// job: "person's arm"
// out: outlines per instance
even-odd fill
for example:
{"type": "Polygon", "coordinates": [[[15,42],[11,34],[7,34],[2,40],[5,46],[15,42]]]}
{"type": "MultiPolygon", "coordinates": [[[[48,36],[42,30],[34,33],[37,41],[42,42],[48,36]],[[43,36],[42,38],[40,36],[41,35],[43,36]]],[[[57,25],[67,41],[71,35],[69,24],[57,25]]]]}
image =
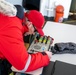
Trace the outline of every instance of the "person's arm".
{"type": "MultiPolygon", "coordinates": [[[[22,26],[21,22],[19,22],[18,18],[5,18],[5,16],[1,23],[0,24],[2,27],[1,26],[2,29],[0,31],[1,35],[0,33],[0,51],[3,55],[11,64],[13,66],[17,69],[21,71],[19,72],[27,72],[32,71],[44,66],[48,65],[50,60],[47,54],[43,55],[43,54],[39,52],[35,54],[28,54],[27,50],[24,44],[23,37],[21,32],[22,30],[22,26]],[[5,23],[4,21],[5,19],[5,23]]],[[[1,17],[0,21],[2,19],[1,17]]]]}
{"type": "Polygon", "coordinates": [[[12,4],[8,2],[5,0],[0,0],[0,13],[1,13],[7,16],[12,17],[16,16],[17,12],[17,11],[16,7],[12,4]]]}
{"type": "MultiPolygon", "coordinates": [[[[40,53],[42,52],[39,52],[35,54],[31,54],[31,58],[32,56],[30,64],[26,71],[27,72],[32,71],[37,69],[48,65],[50,61],[51,58],[49,60],[48,54],[46,52],[40,53]]],[[[51,56],[51,53],[49,51],[50,55],[51,56]]]]}

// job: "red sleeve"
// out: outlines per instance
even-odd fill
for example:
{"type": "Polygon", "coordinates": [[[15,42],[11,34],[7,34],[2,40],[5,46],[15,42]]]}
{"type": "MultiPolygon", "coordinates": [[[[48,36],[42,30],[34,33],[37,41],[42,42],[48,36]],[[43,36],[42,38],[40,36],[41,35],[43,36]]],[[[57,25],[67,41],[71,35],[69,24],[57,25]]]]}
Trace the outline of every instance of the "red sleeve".
{"type": "MultiPolygon", "coordinates": [[[[1,18],[0,16],[0,22],[1,20],[0,25],[0,53],[3,54],[3,55],[15,68],[19,70],[23,70],[25,66],[28,66],[26,65],[29,55],[27,52],[26,47],[24,45],[22,34],[21,30],[22,32],[22,25],[19,21],[18,18],[7,18],[9,17],[5,18],[1,18]]],[[[44,66],[45,66],[49,63],[49,59],[47,55],[45,55],[45,56],[40,53],[35,53],[37,54],[31,54],[31,58],[30,63],[27,69],[27,71],[31,71],[41,67],[44,66]]]]}
{"type": "Polygon", "coordinates": [[[37,53],[35,54],[31,54],[32,57],[30,65],[28,69],[27,68],[27,72],[35,70],[41,67],[47,66],[49,63],[49,59],[47,55],[43,55],[42,53],[37,53]]]}
{"type": "Polygon", "coordinates": [[[23,33],[28,32],[28,29],[26,25],[23,25],[22,32],[23,33]]]}

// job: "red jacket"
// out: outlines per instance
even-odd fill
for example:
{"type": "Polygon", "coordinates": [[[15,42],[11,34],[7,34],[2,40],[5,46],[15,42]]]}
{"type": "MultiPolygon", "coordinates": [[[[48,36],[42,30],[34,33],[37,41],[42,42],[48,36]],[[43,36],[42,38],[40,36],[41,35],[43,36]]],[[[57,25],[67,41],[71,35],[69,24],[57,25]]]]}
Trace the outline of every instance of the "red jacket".
{"type": "Polygon", "coordinates": [[[23,37],[22,35],[24,34],[22,33],[28,30],[24,25],[24,27],[23,29],[22,22],[16,17],[8,17],[1,14],[0,15],[0,58],[5,59],[5,58],[17,69],[24,72],[27,71],[27,72],[30,71],[34,70],[41,67],[45,66],[49,64],[49,59],[47,55],[44,55],[41,53],[40,52],[35,54],[28,54],[28,53],[24,44],[23,37]]]}

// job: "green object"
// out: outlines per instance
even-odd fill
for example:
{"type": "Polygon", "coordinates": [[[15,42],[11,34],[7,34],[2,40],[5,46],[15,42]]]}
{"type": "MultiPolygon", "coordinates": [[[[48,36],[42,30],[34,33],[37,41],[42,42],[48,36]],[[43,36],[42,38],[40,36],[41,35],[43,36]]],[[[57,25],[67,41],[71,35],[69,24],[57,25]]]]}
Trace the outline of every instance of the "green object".
{"type": "Polygon", "coordinates": [[[43,37],[42,35],[39,39],[39,42],[42,42],[43,38],[43,37]]]}
{"type": "Polygon", "coordinates": [[[14,73],[12,72],[8,75],[14,75],[14,73]]]}

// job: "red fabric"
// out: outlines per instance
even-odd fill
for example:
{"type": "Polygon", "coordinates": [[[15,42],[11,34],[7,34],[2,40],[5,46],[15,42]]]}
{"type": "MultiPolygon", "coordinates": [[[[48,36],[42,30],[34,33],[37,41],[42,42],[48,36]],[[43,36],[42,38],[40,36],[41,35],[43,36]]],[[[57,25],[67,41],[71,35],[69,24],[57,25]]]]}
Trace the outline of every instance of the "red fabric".
{"type": "MultiPolygon", "coordinates": [[[[16,17],[9,17],[3,16],[1,13],[0,15],[0,58],[6,58],[13,66],[19,70],[25,69],[24,68],[24,67],[26,63],[28,58],[28,54],[25,46],[24,46],[22,30],[23,29],[22,22],[16,17]]],[[[31,71],[41,67],[44,66],[48,65],[49,61],[49,59],[47,55],[43,56],[41,53],[37,53],[35,54],[31,54],[32,57],[30,65],[27,71],[31,71]]]]}
{"type": "Polygon", "coordinates": [[[44,35],[44,31],[43,33],[42,28],[44,24],[45,20],[43,16],[39,11],[35,10],[30,10],[30,11],[25,13],[25,15],[33,24],[36,28],[40,35],[44,35]]]}
{"type": "Polygon", "coordinates": [[[28,32],[28,27],[24,24],[22,23],[26,22],[24,21],[25,17],[23,19],[19,19],[22,24],[23,24],[22,31],[22,33],[28,32]]]}
{"type": "Polygon", "coordinates": [[[32,58],[31,60],[32,62],[30,64],[29,68],[26,70],[29,71],[35,70],[41,67],[46,66],[49,64],[49,60],[47,55],[43,55],[40,53],[36,53],[38,54],[31,54],[32,58]]]}

